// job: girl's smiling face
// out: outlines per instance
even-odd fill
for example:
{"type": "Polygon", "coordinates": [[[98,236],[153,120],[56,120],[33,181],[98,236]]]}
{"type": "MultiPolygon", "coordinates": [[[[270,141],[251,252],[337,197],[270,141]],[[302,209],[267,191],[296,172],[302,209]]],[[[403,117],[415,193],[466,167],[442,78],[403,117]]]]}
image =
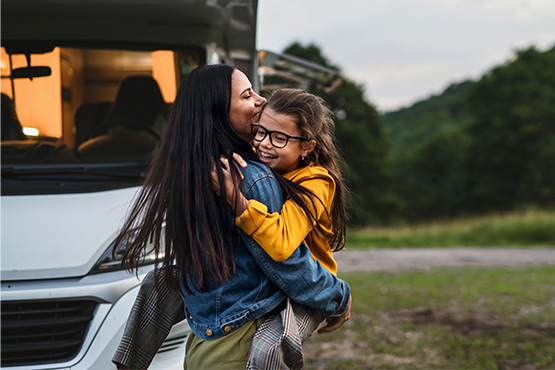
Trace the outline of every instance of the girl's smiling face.
{"type": "MultiPolygon", "coordinates": [[[[266,137],[261,141],[253,140],[254,145],[257,150],[257,155],[262,162],[278,172],[282,174],[298,169],[301,158],[305,156],[313,150],[316,144],[314,140],[307,141],[302,141],[291,137],[284,148],[275,147],[272,143],[268,134],[266,137]]],[[[276,131],[291,136],[303,136],[293,116],[285,114],[278,113],[267,106],[263,111],[260,117],[259,123],[262,128],[268,131],[276,131]]],[[[275,132],[273,135],[279,135],[275,132]]]]}

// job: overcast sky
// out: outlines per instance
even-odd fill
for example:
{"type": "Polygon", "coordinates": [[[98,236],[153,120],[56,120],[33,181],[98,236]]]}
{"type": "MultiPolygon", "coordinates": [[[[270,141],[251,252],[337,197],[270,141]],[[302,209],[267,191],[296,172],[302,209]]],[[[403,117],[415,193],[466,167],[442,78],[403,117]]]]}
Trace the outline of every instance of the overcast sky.
{"type": "Polygon", "coordinates": [[[555,46],[555,0],[316,0],[259,0],[257,48],[279,52],[295,40],[305,45],[313,43],[320,47],[325,57],[332,63],[339,66],[347,77],[363,85],[368,99],[381,111],[392,110],[442,92],[449,84],[467,79],[476,79],[492,67],[514,57],[514,50],[533,45],[542,51],[555,46]]]}

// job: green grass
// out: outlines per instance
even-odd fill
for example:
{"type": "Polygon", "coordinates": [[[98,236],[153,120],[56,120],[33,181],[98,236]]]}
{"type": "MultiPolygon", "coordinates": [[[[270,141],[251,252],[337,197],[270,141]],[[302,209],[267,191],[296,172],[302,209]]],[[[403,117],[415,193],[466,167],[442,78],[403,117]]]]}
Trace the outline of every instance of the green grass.
{"type": "Polygon", "coordinates": [[[424,247],[476,247],[503,246],[507,247],[528,246],[555,246],[555,211],[539,210],[527,210],[518,213],[498,214],[440,222],[436,222],[418,225],[356,229],[348,230],[346,248],[353,249],[424,247]]]}
{"type": "Polygon", "coordinates": [[[330,334],[313,336],[304,345],[307,358],[307,369],[555,369],[555,277],[555,271],[552,266],[520,268],[481,268],[435,269],[426,272],[416,271],[396,274],[380,273],[342,274],[342,278],[350,283],[353,298],[352,317],[342,328],[330,334]]]}

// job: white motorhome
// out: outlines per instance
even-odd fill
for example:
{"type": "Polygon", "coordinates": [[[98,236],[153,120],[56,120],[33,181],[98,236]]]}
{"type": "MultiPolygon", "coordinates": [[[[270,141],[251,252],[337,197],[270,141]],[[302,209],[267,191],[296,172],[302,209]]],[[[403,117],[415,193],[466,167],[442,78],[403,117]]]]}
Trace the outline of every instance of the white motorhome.
{"type": "MultiPolygon", "coordinates": [[[[1,368],[34,369],[115,369],[111,361],[144,274],[154,266],[148,256],[139,277],[121,270],[119,262],[111,257],[114,239],[142,179],[149,160],[164,129],[165,119],[179,84],[193,68],[206,63],[228,63],[238,66],[257,85],[257,56],[255,48],[257,0],[127,0],[109,1],[87,0],[2,0],[1,69],[2,77],[1,290],[1,368]]],[[[175,326],[153,361],[152,369],[182,368],[186,338],[191,329],[183,322],[175,326]]]]}
{"type": "MultiPolygon", "coordinates": [[[[120,260],[112,258],[112,249],[122,250],[113,243],[163,132],[168,112],[180,83],[197,65],[228,62],[244,71],[257,89],[263,76],[273,76],[272,86],[334,87],[340,79],[334,71],[294,57],[267,52],[257,53],[255,48],[257,0],[2,0],[1,88],[2,92],[1,191],[1,367],[8,369],[115,369],[111,361],[143,277],[153,266],[152,256],[146,256],[138,277],[121,269],[120,260]]],[[[186,343],[190,329],[185,321],[175,326],[153,361],[150,369],[182,369],[186,343]]]]}

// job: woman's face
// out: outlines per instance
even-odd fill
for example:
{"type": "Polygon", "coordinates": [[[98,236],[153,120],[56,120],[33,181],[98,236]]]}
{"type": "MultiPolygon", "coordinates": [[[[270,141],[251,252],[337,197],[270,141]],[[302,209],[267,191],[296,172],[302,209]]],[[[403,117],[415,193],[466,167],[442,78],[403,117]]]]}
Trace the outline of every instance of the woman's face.
{"type": "Polygon", "coordinates": [[[252,123],[257,123],[261,108],[266,99],[253,92],[251,83],[244,73],[236,69],[232,74],[231,95],[229,118],[233,129],[239,136],[248,142],[252,140],[250,132],[252,123]]]}

